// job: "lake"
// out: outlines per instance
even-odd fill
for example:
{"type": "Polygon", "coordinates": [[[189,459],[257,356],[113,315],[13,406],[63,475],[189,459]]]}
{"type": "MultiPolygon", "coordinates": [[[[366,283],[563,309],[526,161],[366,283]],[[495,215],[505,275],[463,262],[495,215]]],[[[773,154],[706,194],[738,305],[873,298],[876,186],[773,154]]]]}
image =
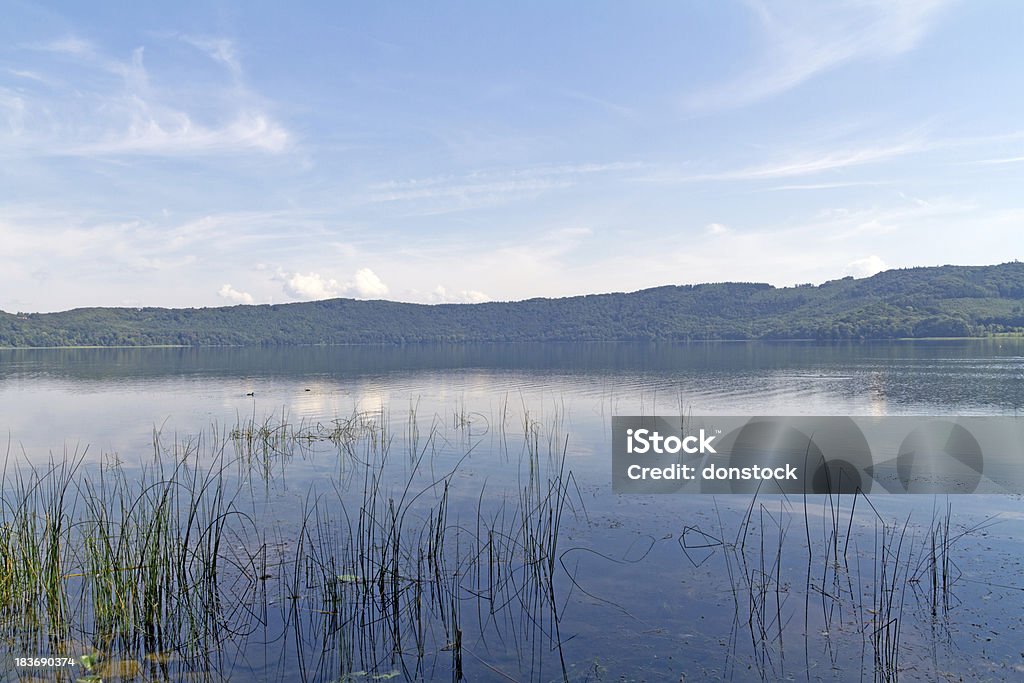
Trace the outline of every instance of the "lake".
{"type": "Polygon", "coordinates": [[[611,421],[614,415],[1016,415],[1024,406],[1024,339],[998,338],[876,343],[540,344],[352,347],[0,350],[0,425],[8,439],[0,543],[0,613],[5,681],[64,675],[67,680],[637,680],[1016,680],[1024,677],[1024,505],[1020,496],[757,496],[615,495],[610,491],[611,421]],[[17,659],[67,657],[34,669],[17,659]]]}

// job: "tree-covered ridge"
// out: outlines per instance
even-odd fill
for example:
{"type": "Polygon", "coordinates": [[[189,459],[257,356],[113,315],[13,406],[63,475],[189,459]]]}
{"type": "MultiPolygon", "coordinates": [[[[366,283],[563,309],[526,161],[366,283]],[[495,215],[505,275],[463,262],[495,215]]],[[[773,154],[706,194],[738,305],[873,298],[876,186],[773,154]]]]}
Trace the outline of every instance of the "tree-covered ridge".
{"type": "Polygon", "coordinates": [[[430,305],[339,299],[305,303],[190,309],[138,308],[86,308],[47,314],[0,314],[0,346],[149,345],[251,345],[516,341],[588,341],[746,339],[846,339],[965,336],[1024,331],[1024,263],[1015,262],[992,266],[947,266],[886,271],[865,279],[842,278],[821,284],[779,288],[764,284],[736,283],[667,286],[634,292],[495,303],[430,305]]]}

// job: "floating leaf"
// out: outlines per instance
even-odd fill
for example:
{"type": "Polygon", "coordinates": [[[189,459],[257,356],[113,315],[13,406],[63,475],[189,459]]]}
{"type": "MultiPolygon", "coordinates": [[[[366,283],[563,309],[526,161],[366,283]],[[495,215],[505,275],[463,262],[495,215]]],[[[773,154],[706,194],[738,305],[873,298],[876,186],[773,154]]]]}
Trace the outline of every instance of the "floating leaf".
{"type": "Polygon", "coordinates": [[[100,660],[100,656],[95,654],[85,654],[79,657],[79,662],[84,668],[88,670],[93,668],[100,660]]]}

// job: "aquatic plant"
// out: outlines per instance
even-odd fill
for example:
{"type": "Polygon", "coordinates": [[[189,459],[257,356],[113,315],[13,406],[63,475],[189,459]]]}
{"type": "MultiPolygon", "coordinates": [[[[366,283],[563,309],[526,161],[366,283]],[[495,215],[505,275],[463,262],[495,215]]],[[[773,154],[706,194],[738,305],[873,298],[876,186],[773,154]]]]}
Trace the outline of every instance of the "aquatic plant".
{"type": "Polygon", "coordinates": [[[326,423],[286,423],[287,416],[241,420],[234,428],[177,438],[154,432],[152,455],[129,469],[119,457],[98,463],[74,452],[41,468],[7,457],[0,514],[0,636],[6,651],[75,656],[87,679],[135,667],[156,677],[214,677],[238,667],[252,637],[291,640],[284,654],[304,680],[348,680],[357,675],[432,678],[443,665],[456,681],[464,677],[467,661],[515,680],[523,670],[541,672],[547,643],[558,643],[556,600],[558,533],[573,481],[565,466],[565,441],[556,449],[555,430],[528,418],[521,440],[524,478],[517,496],[504,492],[492,505],[480,490],[474,520],[453,519],[450,505],[460,467],[476,446],[469,442],[454,459],[435,415],[425,435],[413,405],[403,435],[408,457],[397,457],[387,411],[360,412],[326,423]],[[338,459],[337,476],[307,490],[296,521],[265,519],[274,502],[271,486],[286,486],[288,464],[321,456],[338,459]],[[485,630],[497,623],[516,628],[522,643],[537,643],[521,670],[506,673],[473,650],[466,629],[485,630]]]}

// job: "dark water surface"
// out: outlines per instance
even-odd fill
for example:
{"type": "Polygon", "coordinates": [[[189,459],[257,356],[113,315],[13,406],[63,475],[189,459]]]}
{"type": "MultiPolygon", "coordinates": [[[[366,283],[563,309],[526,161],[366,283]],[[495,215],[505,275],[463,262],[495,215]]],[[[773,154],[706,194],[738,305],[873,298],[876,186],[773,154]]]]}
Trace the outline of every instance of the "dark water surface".
{"type": "Polygon", "coordinates": [[[73,616],[58,638],[16,627],[18,614],[5,613],[3,666],[9,680],[52,679],[58,673],[14,667],[15,657],[52,654],[95,657],[65,679],[154,680],[468,680],[1024,680],[1024,502],[1017,496],[894,496],[797,500],[771,496],[614,496],[610,490],[610,432],[612,415],[699,413],[745,415],[1014,415],[1024,407],[1024,340],[997,339],[823,345],[804,343],[729,343],[682,345],[577,344],[235,349],[0,350],[0,427],[9,441],[3,525],[13,526],[14,470],[69,460],[80,464],[75,481],[116,471],[129,483],[154,475],[154,429],[164,447],[160,462],[230,462],[218,472],[235,492],[220,554],[227,559],[217,584],[220,635],[199,658],[195,646],[167,635],[195,633],[178,615],[158,637],[136,622],[111,637],[93,615],[106,598],[74,569],[90,512],[80,504],[63,541],[65,587],[73,616]],[[374,512],[360,544],[360,510],[374,512]]]}

